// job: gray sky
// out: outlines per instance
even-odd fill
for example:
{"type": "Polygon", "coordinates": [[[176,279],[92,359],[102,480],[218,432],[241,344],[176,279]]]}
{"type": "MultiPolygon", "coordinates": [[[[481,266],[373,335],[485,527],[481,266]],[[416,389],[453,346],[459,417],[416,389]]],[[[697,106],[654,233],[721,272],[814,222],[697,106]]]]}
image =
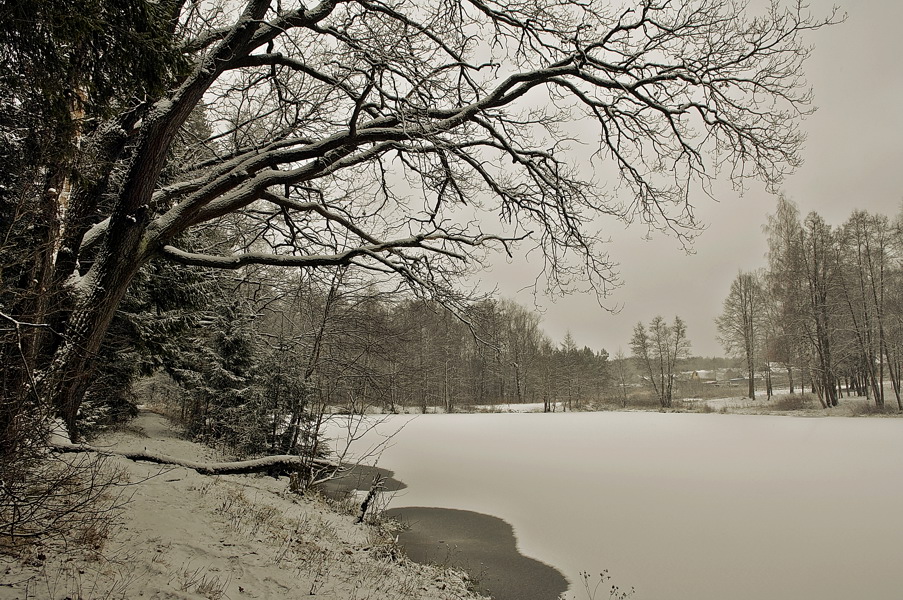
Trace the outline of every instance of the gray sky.
{"type": "MultiPolygon", "coordinates": [[[[804,68],[814,91],[817,111],[802,124],[808,136],[803,153],[805,164],[782,184],[783,193],[798,204],[802,215],[815,210],[834,226],[843,223],[855,208],[896,216],[903,200],[903,40],[898,28],[903,19],[903,3],[898,0],[849,0],[839,6],[848,16],[844,23],[810,34],[808,40],[815,48],[804,68]]],[[[644,226],[603,232],[613,239],[607,249],[619,266],[623,285],[610,296],[608,303],[622,307],[616,315],[601,310],[593,297],[575,295],[555,300],[539,298],[545,331],[559,343],[569,329],[579,344],[615,353],[620,346],[629,355],[629,339],[634,325],[660,314],[670,321],[676,313],[686,321],[694,355],[723,356],[713,321],[738,270],[751,270],[765,265],[766,243],[762,228],[777,199],[755,183],[742,197],[730,191],[719,194],[719,203],[700,196],[696,203],[696,216],[709,227],[694,243],[695,254],[685,254],[676,239],[660,234],[646,241],[644,226]]],[[[492,274],[481,277],[484,282],[497,278],[500,293],[527,305],[533,304],[532,290],[519,291],[532,285],[537,267],[522,260],[507,265],[501,258],[492,274]]],[[[834,3],[829,0],[810,0],[815,15],[827,15],[834,3]]]]}

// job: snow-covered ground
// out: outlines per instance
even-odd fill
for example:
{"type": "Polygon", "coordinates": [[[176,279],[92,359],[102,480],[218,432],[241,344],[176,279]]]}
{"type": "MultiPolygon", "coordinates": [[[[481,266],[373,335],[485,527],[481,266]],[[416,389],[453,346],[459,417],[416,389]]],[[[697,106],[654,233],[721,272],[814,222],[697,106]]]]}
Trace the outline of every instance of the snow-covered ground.
{"type": "Polygon", "coordinates": [[[520,552],[560,569],[572,583],[571,595],[576,597],[580,571],[597,573],[607,568],[621,588],[637,587],[636,600],[798,600],[899,599],[903,590],[898,574],[898,556],[903,524],[896,516],[903,499],[903,420],[628,412],[599,413],[408,415],[393,416],[379,426],[383,436],[405,425],[384,451],[379,462],[409,486],[394,496],[391,507],[422,506],[462,509],[493,515],[513,524],[520,552]]]}
{"type": "MultiPolygon", "coordinates": [[[[528,403],[518,404],[513,404],[476,405],[470,408],[475,412],[488,412],[511,413],[535,413],[544,411],[544,403],[528,403]]],[[[563,409],[563,403],[558,402],[555,407],[557,412],[563,409]]]]}
{"type": "MultiPolygon", "coordinates": [[[[470,597],[461,579],[452,572],[396,560],[397,553],[385,538],[378,537],[368,526],[355,524],[355,515],[336,513],[319,500],[305,499],[286,493],[287,479],[258,476],[205,476],[183,467],[165,467],[113,457],[108,466],[124,470],[132,484],[119,490],[130,498],[111,537],[98,549],[31,546],[19,558],[0,557],[0,600],[81,598],[85,600],[160,599],[278,599],[300,597],[337,600],[388,599],[450,600],[470,597]]],[[[161,416],[146,412],[133,422],[130,430],[105,437],[94,444],[121,451],[146,451],[200,462],[218,459],[209,448],[181,439],[161,416]]]]}
{"type": "MultiPolygon", "coordinates": [[[[487,412],[498,413],[519,413],[544,412],[544,403],[539,403],[510,403],[455,406],[452,412],[461,413],[479,412],[483,413],[487,412]]],[[[429,406],[425,408],[417,406],[396,407],[396,413],[413,415],[422,414],[447,414],[444,406],[429,406]]],[[[366,414],[383,414],[387,411],[380,407],[367,407],[366,414]]],[[[556,405],[556,412],[563,410],[564,403],[559,401],[556,405]]],[[[342,409],[335,407],[334,413],[342,413],[342,409]]]]}

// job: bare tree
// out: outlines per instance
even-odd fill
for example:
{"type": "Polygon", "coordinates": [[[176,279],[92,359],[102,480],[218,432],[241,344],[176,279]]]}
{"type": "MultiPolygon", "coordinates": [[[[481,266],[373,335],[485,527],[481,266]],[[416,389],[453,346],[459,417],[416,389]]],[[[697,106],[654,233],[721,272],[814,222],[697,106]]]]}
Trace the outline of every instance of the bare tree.
{"type": "Polygon", "coordinates": [[[514,398],[517,403],[523,403],[527,401],[528,391],[532,391],[531,386],[534,365],[539,355],[542,335],[540,329],[540,318],[538,314],[512,301],[503,301],[502,306],[502,313],[506,328],[502,347],[512,373],[515,394],[514,398]]]}
{"type": "Polygon", "coordinates": [[[629,400],[627,389],[629,384],[628,382],[631,378],[631,371],[628,359],[620,347],[615,355],[612,362],[613,370],[613,378],[612,382],[617,388],[617,393],[621,407],[627,408],[629,400]]]}
{"type": "Polygon", "coordinates": [[[893,265],[892,230],[890,220],[882,215],[870,215],[863,211],[855,211],[840,232],[841,260],[840,270],[843,281],[841,287],[851,324],[850,329],[855,337],[861,367],[866,376],[868,386],[878,408],[883,408],[885,404],[884,379],[888,370],[899,408],[901,402],[899,389],[894,371],[895,366],[888,338],[888,300],[892,278],[893,265]]]}
{"type": "Polygon", "coordinates": [[[540,343],[540,359],[538,367],[538,383],[543,404],[543,412],[554,412],[558,409],[559,371],[555,359],[556,349],[551,339],[547,336],[542,336],[540,343]]]}
{"type": "Polygon", "coordinates": [[[903,411],[903,402],[900,398],[903,393],[903,351],[903,210],[900,211],[891,228],[892,236],[892,248],[894,260],[888,275],[888,293],[886,299],[888,311],[887,349],[889,373],[897,395],[898,409],[903,411]]]}
{"type": "Polygon", "coordinates": [[[804,282],[807,291],[806,318],[803,322],[807,340],[814,353],[811,368],[814,374],[813,385],[824,407],[836,407],[838,398],[835,347],[837,339],[838,290],[839,260],[832,228],[814,211],[805,218],[801,232],[801,252],[804,282]]]}
{"type": "Polygon", "coordinates": [[[818,213],[811,213],[801,221],[795,204],[780,197],[777,210],[768,221],[769,267],[766,276],[769,317],[766,350],[789,368],[791,393],[794,389],[793,366],[800,366],[804,375],[809,374],[812,386],[825,408],[836,406],[845,380],[847,392],[872,397],[879,409],[886,404],[885,381],[889,379],[900,409],[900,372],[898,315],[901,270],[899,224],[893,224],[886,216],[854,211],[844,226],[832,229],[818,213]]]}
{"type": "Polygon", "coordinates": [[[748,382],[748,398],[755,399],[755,377],[765,342],[765,304],[764,289],[758,274],[740,272],[734,280],[724,304],[722,314],[715,319],[720,341],[728,355],[740,355],[744,360],[746,366],[748,382]]]}
{"type": "MultiPolygon", "coordinates": [[[[343,265],[398,274],[422,293],[447,294],[453,277],[472,265],[482,247],[529,239],[543,249],[545,272],[554,288],[583,282],[603,294],[613,279],[608,258],[599,252],[590,221],[599,213],[685,234],[694,224],[688,198],[722,166],[738,181],[752,175],[773,184],[798,163],[799,119],[811,100],[800,70],[808,52],[802,34],[834,19],[814,20],[800,1],[785,9],[774,2],[761,16],[747,16],[730,0],[696,0],[680,3],[645,0],[627,8],[575,0],[550,4],[534,0],[511,5],[490,0],[457,0],[435,3],[371,0],[187,2],[149,2],[181,56],[178,67],[151,75],[164,83],[113,98],[80,125],[77,157],[64,186],[41,188],[64,219],[46,233],[44,262],[54,273],[36,285],[53,287],[55,335],[47,336],[34,363],[37,396],[54,406],[76,437],[78,412],[101,343],[120,300],[141,266],[154,259],[227,270],[255,264],[305,268],[343,265]],[[582,175],[565,128],[573,120],[593,126],[594,160],[609,166],[628,194],[621,198],[606,197],[592,179],[582,175]],[[242,244],[193,252],[180,246],[181,234],[203,226],[243,232],[242,244]],[[204,139],[188,139],[186,125],[200,113],[212,132],[204,139]],[[178,139],[190,142],[175,164],[171,152],[178,139]],[[496,215],[495,226],[479,225],[484,214],[496,215]]],[[[33,314],[32,323],[48,323],[49,309],[33,314]]]]}
{"type": "Polygon", "coordinates": [[[636,325],[631,342],[632,354],[642,372],[658,397],[662,408],[670,408],[672,404],[674,383],[676,376],[675,367],[678,360],[689,356],[690,344],[684,322],[677,315],[670,326],[661,316],[656,316],[650,323],[648,329],[641,322],[636,325]]]}
{"type": "Polygon", "coordinates": [[[781,322],[781,332],[789,366],[797,359],[803,368],[803,375],[809,375],[812,387],[825,408],[837,405],[838,359],[837,353],[839,304],[839,260],[835,234],[827,223],[816,213],[810,213],[801,223],[795,205],[782,197],[776,214],[770,218],[768,227],[770,272],[769,279],[774,301],[778,304],[777,313],[781,322]]]}

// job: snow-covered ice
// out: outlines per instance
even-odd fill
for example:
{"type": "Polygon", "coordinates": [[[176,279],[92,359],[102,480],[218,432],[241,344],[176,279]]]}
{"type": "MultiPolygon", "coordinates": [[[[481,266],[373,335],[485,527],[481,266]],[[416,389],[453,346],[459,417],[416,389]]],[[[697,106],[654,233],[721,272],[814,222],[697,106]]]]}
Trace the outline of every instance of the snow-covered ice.
{"type": "MultiPolygon", "coordinates": [[[[394,496],[391,507],[426,506],[471,510],[500,517],[513,525],[521,552],[558,568],[575,584],[580,571],[597,572],[607,568],[620,588],[637,587],[637,600],[713,600],[899,598],[903,587],[897,574],[899,544],[903,537],[903,524],[896,514],[903,500],[903,420],[632,412],[607,413],[401,415],[391,417],[378,427],[383,436],[405,424],[381,455],[379,466],[393,471],[408,487],[394,496]]],[[[382,438],[369,437],[360,448],[382,438]]]]}

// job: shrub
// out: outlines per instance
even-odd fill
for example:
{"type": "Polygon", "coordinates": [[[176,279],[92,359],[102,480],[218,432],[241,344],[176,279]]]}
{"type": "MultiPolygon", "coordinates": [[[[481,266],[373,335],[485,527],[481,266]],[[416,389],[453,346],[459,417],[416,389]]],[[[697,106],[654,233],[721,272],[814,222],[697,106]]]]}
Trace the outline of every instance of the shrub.
{"type": "Polygon", "coordinates": [[[632,407],[649,408],[661,408],[661,404],[659,399],[651,390],[647,390],[635,390],[629,394],[628,406],[632,407]]]}
{"type": "Polygon", "coordinates": [[[812,395],[803,393],[804,394],[791,394],[778,397],[774,402],[773,406],[775,410],[784,411],[804,410],[811,408],[816,404],[812,395]]]}
{"type": "Polygon", "coordinates": [[[10,553],[31,542],[77,544],[95,553],[101,550],[125,501],[121,488],[116,486],[124,481],[124,475],[108,466],[107,458],[89,454],[59,456],[34,454],[27,456],[20,455],[16,465],[3,464],[3,484],[0,488],[0,550],[10,553]]]}
{"type": "Polygon", "coordinates": [[[850,404],[848,406],[851,416],[866,416],[890,414],[894,414],[898,412],[897,407],[887,404],[882,408],[877,407],[872,400],[866,400],[864,401],[857,401],[850,404]]]}

